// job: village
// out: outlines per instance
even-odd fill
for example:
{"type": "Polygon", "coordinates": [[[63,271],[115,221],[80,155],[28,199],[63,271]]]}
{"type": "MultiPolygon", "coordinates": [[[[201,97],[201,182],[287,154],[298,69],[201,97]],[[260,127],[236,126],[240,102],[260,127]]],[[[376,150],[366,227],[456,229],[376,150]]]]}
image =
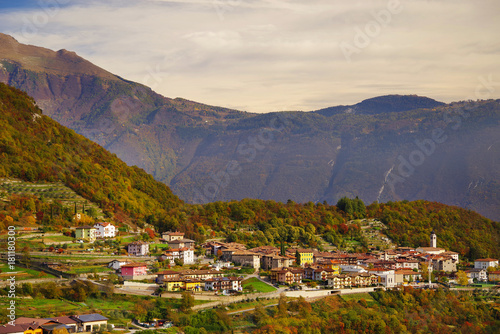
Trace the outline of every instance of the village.
{"type": "MultiPolygon", "coordinates": [[[[277,294],[282,294],[292,298],[297,297],[311,298],[339,294],[373,291],[377,289],[396,289],[407,286],[422,288],[448,287],[490,282],[495,283],[500,282],[499,260],[488,258],[475,260],[472,268],[463,268],[458,253],[438,247],[438,236],[433,231],[429,236],[429,244],[417,248],[399,247],[362,253],[350,253],[339,251],[323,251],[293,247],[262,246],[248,249],[245,244],[213,240],[198,244],[193,240],[185,238],[184,232],[170,231],[162,233],[158,240],[147,241],[135,240],[125,245],[124,250],[106,263],[108,272],[76,275],[69,278],[89,280],[100,286],[111,279],[111,275],[118,277],[115,293],[121,293],[167,297],[186,292],[206,299],[213,295],[221,298],[249,294],[260,295],[245,283],[252,279],[267,285],[277,294]],[[163,245],[159,255],[152,256],[151,245],[158,248],[158,243],[163,245]]],[[[98,313],[52,318],[37,318],[17,317],[10,326],[0,326],[0,334],[56,334],[55,330],[64,328],[69,332],[94,332],[110,328],[106,318],[98,313]]],[[[104,240],[114,240],[117,236],[117,228],[111,223],[100,222],[93,224],[74,227],[74,237],[77,243],[89,245],[104,240]]],[[[62,248],[51,247],[50,252],[55,253],[50,263],[43,263],[52,274],[65,267],[55,259],[59,256],[70,254],[62,248]]],[[[82,252],[92,253],[94,248],[88,248],[82,252]]],[[[232,300],[217,299],[223,304],[232,300]]]]}

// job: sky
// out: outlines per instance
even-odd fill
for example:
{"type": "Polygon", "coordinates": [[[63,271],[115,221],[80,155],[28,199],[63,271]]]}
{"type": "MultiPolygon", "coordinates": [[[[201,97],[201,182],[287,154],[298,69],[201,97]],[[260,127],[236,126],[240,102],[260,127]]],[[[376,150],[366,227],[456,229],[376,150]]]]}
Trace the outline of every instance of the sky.
{"type": "Polygon", "coordinates": [[[251,112],[267,112],[289,110],[309,111],[336,105],[354,104],[368,98],[390,94],[413,94],[430,97],[443,102],[500,97],[500,2],[496,0],[467,1],[461,0],[226,0],[35,0],[0,1],[0,32],[11,35],[22,43],[40,46],[55,50],[64,49],[74,51],[91,62],[123,78],[145,84],[166,97],[180,97],[199,102],[251,112]]]}

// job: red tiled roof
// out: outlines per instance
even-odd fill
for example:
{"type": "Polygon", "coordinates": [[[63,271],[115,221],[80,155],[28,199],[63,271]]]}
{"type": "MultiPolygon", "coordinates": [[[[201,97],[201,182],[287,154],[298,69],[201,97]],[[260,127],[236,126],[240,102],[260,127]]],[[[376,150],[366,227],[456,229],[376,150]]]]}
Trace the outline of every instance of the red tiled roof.
{"type": "Polygon", "coordinates": [[[128,263],[124,265],[123,264],[121,268],[134,267],[147,267],[147,264],[143,263],[128,263]]]}

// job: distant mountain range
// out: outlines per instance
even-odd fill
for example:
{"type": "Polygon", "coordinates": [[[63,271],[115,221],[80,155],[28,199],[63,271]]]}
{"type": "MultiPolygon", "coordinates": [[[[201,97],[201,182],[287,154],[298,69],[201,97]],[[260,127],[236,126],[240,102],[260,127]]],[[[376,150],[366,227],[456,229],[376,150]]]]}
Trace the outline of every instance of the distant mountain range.
{"type": "Polygon", "coordinates": [[[458,102],[446,104],[425,97],[392,95],[372,98],[352,106],[337,106],[310,112],[288,112],[256,114],[206,105],[178,98],[172,99],[161,96],[145,86],[122,79],[65,50],[55,51],[21,44],[8,35],[0,34],[0,81],[20,89],[33,96],[46,115],[103,146],[128,164],[138,166],[170,186],[176,195],[189,202],[198,202],[250,198],[334,203],[343,196],[358,196],[366,202],[423,199],[470,208],[492,219],[500,220],[500,123],[500,100],[458,102]]]}

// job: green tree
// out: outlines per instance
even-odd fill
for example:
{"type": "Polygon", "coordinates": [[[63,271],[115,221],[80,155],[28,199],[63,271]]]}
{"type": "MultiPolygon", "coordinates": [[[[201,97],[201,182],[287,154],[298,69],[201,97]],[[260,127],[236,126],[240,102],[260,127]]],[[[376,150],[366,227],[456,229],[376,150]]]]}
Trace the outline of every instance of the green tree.
{"type": "Polygon", "coordinates": [[[192,310],[193,305],[194,307],[194,298],[191,293],[190,293],[186,291],[182,293],[182,295],[180,309],[182,311],[186,313],[190,313],[192,310]]]}

